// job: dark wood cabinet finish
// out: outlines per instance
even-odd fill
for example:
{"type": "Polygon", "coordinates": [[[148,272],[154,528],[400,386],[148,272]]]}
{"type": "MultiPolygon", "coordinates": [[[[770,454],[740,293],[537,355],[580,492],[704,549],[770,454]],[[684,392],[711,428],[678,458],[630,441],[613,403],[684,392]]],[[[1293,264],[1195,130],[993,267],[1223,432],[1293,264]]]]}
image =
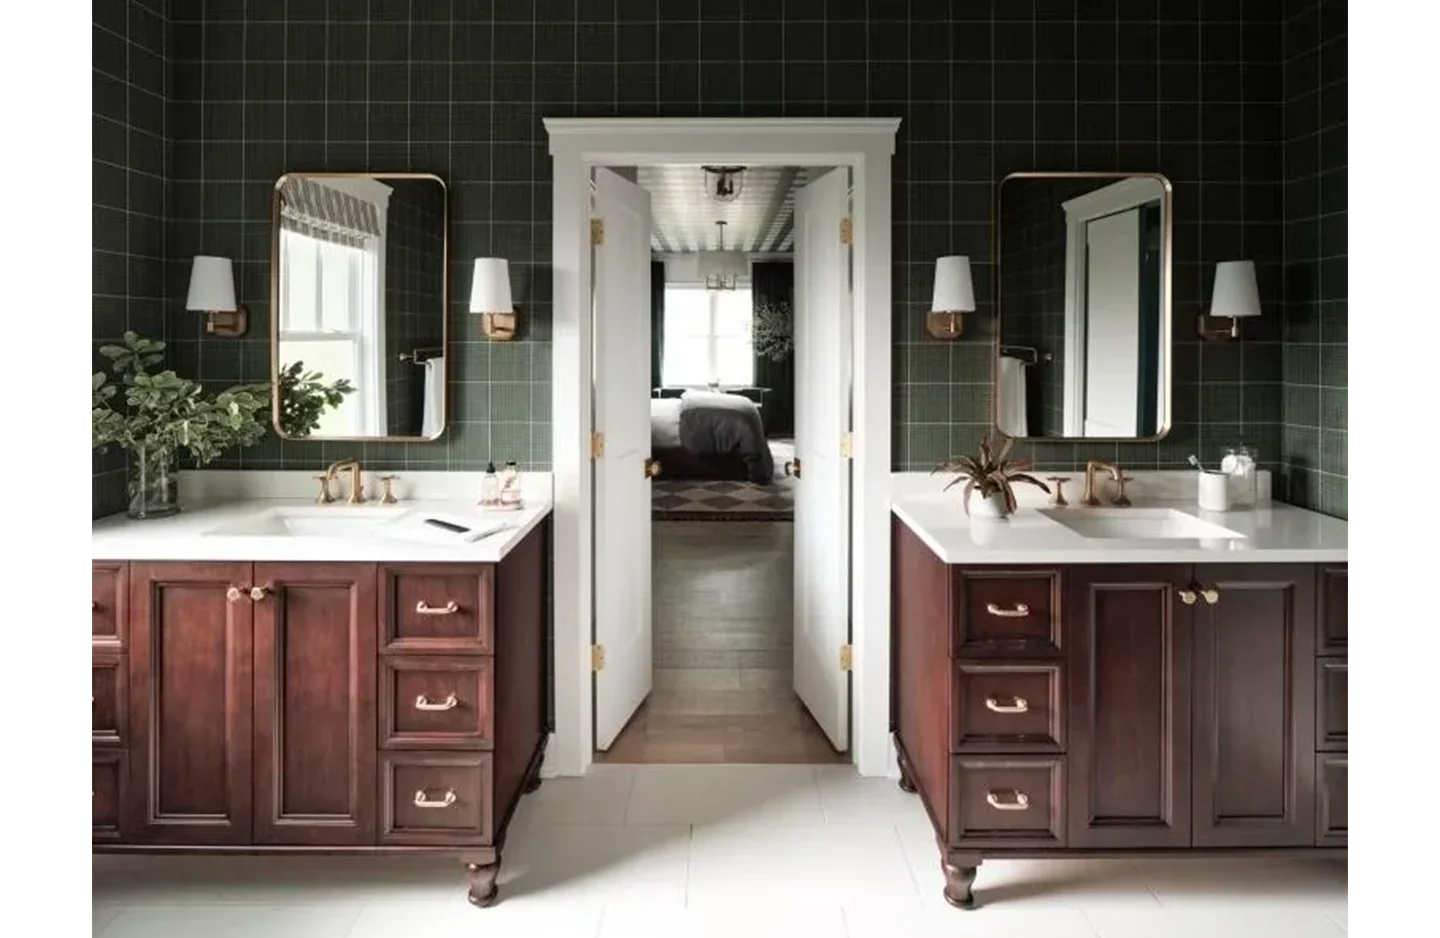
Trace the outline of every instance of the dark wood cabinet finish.
{"type": "Polygon", "coordinates": [[[1219,594],[1214,602],[1195,605],[1193,724],[1194,767],[1193,816],[1195,846],[1294,846],[1313,843],[1314,767],[1314,701],[1315,569],[1313,565],[1233,564],[1196,567],[1201,587],[1219,594]]]}
{"type": "Polygon", "coordinates": [[[131,563],[130,568],[130,704],[132,817],[136,827],[126,837],[136,843],[237,845],[250,842],[252,833],[252,775],[253,603],[228,591],[249,588],[249,563],[131,563]]]}
{"type": "Polygon", "coordinates": [[[1345,847],[1347,834],[1346,567],[1342,564],[1074,564],[1057,568],[949,566],[898,518],[892,528],[892,724],[903,788],[920,796],[934,827],[946,876],[945,899],[959,908],[973,908],[976,871],[985,857],[1252,851],[1288,852],[1345,847]]]}
{"type": "Polygon", "coordinates": [[[522,795],[538,787],[545,742],[549,669],[546,633],[547,523],[541,523],[496,564],[95,562],[92,638],[92,842],[94,851],[443,853],[459,857],[464,864],[473,905],[492,904],[506,828],[522,795]]]}
{"type": "Polygon", "coordinates": [[[364,845],[374,841],[377,808],[373,796],[375,766],[376,570],[372,564],[263,563],[254,565],[252,603],[254,628],[254,842],[264,844],[364,845]]]}
{"type": "Polygon", "coordinates": [[[1070,844],[1075,847],[1168,848],[1189,846],[1191,835],[1190,649],[1193,607],[1179,600],[1177,591],[1189,588],[1189,566],[1080,566],[1068,571],[1067,620],[1070,650],[1071,793],[1070,844]]]}

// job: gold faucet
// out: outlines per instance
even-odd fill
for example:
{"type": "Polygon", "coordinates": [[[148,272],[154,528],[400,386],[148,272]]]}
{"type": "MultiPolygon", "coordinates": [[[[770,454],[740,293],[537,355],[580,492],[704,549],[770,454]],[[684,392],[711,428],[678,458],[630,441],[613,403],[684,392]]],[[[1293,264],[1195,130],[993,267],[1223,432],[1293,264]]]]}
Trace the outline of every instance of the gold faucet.
{"type": "Polygon", "coordinates": [[[359,460],[351,458],[334,462],[327,468],[324,478],[324,485],[327,489],[330,482],[341,469],[349,469],[351,477],[351,484],[347,503],[351,505],[359,505],[364,503],[364,491],[361,476],[361,466],[359,460]]]}
{"type": "Polygon", "coordinates": [[[1118,505],[1130,504],[1123,494],[1122,471],[1118,464],[1097,460],[1088,460],[1086,466],[1084,491],[1080,502],[1087,506],[1099,506],[1101,502],[1095,491],[1095,474],[1097,470],[1104,470],[1109,472],[1111,480],[1121,486],[1121,496],[1113,502],[1118,505]]]}

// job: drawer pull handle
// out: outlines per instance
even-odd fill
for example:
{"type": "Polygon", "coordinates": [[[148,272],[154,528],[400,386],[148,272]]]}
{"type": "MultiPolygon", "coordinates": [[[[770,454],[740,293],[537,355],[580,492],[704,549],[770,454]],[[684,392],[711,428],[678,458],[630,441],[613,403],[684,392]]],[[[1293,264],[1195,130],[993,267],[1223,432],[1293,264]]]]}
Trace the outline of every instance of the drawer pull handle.
{"type": "Polygon", "coordinates": [[[453,789],[447,790],[443,798],[436,800],[427,799],[425,789],[416,790],[413,801],[414,806],[418,808],[429,808],[440,809],[447,808],[455,804],[457,797],[453,789]]]}
{"type": "Polygon", "coordinates": [[[1022,714],[1028,712],[1029,704],[1026,698],[1017,696],[1012,698],[1012,702],[1008,704],[1001,703],[1000,699],[990,695],[985,702],[986,708],[996,713],[1007,714],[1022,714]]]}
{"type": "Polygon", "coordinates": [[[1024,603],[1018,603],[1011,609],[1003,609],[993,602],[987,604],[986,609],[989,614],[993,616],[1008,618],[1014,618],[1027,617],[1030,611],[1028,605],[1024,603]]]}
{"type": "Polygon", "coordinates": [[[1004,811],[1020,811],[1027,810],[1029,806],[1028,796],[1019,790],[1010,792],[1014,799],[1007,801],[1001,800],[1000,793],[990,790],[986,795],[986,801],[994,809],[1004,811]]]}
{"type": "Polygon", "coordinates": [[[431,701],[424,695],[417,696],[414,705],[414,709],[422,711],[447,711],[455,708],[458,704],[458,698],[452,691],[444,700],[437,703],[431,701]]]}
{"type": "Polygon", "coordinates": [[[418,615],[434,615],[439,616],[455,614],[459,609],[458,604],[453,600],[448,602],[442,607],[432,607],[426,601],[422,600],[417,602],[415,610],[418,615]]]}

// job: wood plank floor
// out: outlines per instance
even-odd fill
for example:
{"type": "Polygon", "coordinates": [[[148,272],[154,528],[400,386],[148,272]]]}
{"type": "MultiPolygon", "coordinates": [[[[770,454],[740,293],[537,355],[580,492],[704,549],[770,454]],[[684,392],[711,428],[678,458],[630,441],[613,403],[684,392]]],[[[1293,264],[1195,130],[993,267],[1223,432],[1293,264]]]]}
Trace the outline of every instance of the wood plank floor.
{"type": "Polygon", "coordinates": [[[609,751],[597,754],[597,761],[618,763],[844,763],[792,691],[792,642],[793,524],[767,522],[655,522],[653,558],[654,690],[609,751]]]}

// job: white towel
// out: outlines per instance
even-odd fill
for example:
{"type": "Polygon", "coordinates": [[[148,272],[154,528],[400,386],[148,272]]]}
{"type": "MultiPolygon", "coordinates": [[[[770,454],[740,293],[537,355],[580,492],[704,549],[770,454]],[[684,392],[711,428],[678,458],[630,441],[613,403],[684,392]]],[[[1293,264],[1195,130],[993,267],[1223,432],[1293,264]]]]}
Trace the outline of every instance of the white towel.
{"type": "Polygon", "coordinates": [[[997,359],[998,381],[997,423],[1001,432],[1011,437],[1022,438],[1028,436],[1027,414],[1026,371],[1024,363],[1011,356],[1002,355],[997,359]]]}
{"type": "Polygon", "coordinates": [[[429,438],[438,436],[443,428],[444,418],[445,386],[445,356],[436,356],[424,361],[424,393],[421,436],[429,438]]]}

